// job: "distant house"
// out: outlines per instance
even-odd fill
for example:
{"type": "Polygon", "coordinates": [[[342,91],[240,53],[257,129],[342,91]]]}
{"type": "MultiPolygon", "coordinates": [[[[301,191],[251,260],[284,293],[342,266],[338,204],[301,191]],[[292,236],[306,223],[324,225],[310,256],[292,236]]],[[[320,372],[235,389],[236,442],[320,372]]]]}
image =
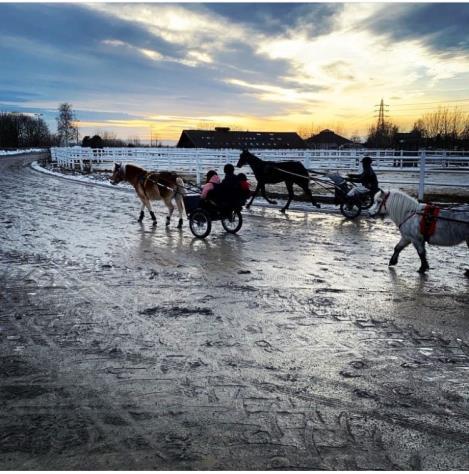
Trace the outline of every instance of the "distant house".
{"type": "Polygon", "coordinates": [[[413,150],[417,150],[423,145],[423,141],[421,132],[417,130],[412,131],[407,133],[400,132],[396,133],[394,137],[395,143],[395,148],[398,149],[413,150]]]}
{"type": "Polygon", "coordinates": [[[344,137],[343,137],[328,129],[326,129],[315,135],[314,135],[304,141],[307,148],[324,149],[354,148],[362,147],[362,145],[354,142],[344,137]]]}
{"type": "Polygon", "coordinates": [[[297,133],[293,132],[254,132],[232,131],[227,127],[217,127],[213,130],[183,130],[177,145],[180,148],[207,148],[222,149],[224,148],[235,149],[305,149],[305,143],[297,133]]]}

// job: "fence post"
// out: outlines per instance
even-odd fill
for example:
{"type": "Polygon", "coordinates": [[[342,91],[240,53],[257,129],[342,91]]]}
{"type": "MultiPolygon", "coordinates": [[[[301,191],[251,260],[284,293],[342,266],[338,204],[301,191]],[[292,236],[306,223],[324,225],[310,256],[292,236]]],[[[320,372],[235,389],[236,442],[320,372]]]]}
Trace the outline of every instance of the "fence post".
{"type": "Polygon", "coordinates": [[[198,149],[196,149],[196,182],[199,187],[201,185],[201,181],[200,174],[201,172],[200,167],[201,169],[200,162],[200,155],[198,149]]]}
{"type": "Polygon", "coordinates": [[[309,150],[306,150],[304,153],[304,165],[307,170],[309,170],[311,165],[310,160],[310,155],[309,150]]]}
{"type": "Polygon", "coordinates": [[[419,182],[418,195],[418,199],[419,201],[423,201],[424,197],[425,179],[425,174],[426,156],[426,152],[421,150],[420,154],[420,158],[419,163],[420,167],[419,174],[419,182]]]}

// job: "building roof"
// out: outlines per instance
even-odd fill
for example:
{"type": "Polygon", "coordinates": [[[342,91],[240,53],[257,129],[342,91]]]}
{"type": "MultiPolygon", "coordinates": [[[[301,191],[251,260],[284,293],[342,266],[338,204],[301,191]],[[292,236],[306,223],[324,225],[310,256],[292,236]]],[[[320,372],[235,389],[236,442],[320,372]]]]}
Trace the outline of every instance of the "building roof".
{"type": "Polygon", "coordinates": [[[311,137],[305,140],[306,145],[308,148],[315,147],[325,144],[341,146],[346,145],[351,145],[355,143],[343,137],[328,129],[324,129],[319,134],[311,136],[311,137]]]}
{"type": "Polygon", "coordinates": [[[305,148],[305,143],[297,133],[293,132],[252,132],[232,131],[228,128],[217,127],[215,130],[183,130],[180,138],[177,147],[188,148],[220,148],[249,149],[301,149],[305,148]]]}

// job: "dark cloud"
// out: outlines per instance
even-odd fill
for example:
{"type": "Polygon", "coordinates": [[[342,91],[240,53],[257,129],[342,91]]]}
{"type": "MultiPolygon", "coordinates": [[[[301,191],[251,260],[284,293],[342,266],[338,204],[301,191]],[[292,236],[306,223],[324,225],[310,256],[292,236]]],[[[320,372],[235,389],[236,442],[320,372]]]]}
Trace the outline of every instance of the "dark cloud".
{"type": "Polygon", "coordinates": [[[2,89],[4,90],[0,90],[0,102],[9,102],[20,103],[27,102],[40,97],[40,94],[22,91],[8,90],[2,89]]]}
{"type": "Polygon", "coordinates": [[[2,36],[19,36],[24,39],[56,47],[66,51],[68,48],[71,52],[86,52],[92,55],[95,48],[104,40],[117,39],[131,44],[137,47],[157,50],[166,55],[181,55],[180,48],[150,33],[144,28],[133,22],[129,22],[83,6],[71,4],[0,4],[1,27],[0,32],[2,36]]]}
{"type": "MultiPolygon", "coordinates": [[[[250,90],[225,82],[231,78],[257,84],[266,84],[282,87],[300,87],[285,81],[284,77],[294,73],[289,62],[281,59],[274,60],[256,53],[257,43],[249,38],[234,40],[221,38],[224,48],[213,48],[214,63],[190,67],[179,62],[187,56],[186,46],[166,41],[137,22],[119,18],[104,11],[77,4],[5,4],[0,4],[0,105],[6,109],[44,114],[53,126],[56,113],[54,109],[27,107],[38,100],[52,107],[64,101],[70,102],[76,106],[91,108],[94,99],[101,110],[124,110],[129,112],[174,115],[250,115],[282,114],[288,105],[259,101],[250,90]],[[171,60],[153,61],[139,52],[138,47],[157,51],[171,60]],[[115,44],[106,44],[106,40],[114,40],[115,44]]],[[[255,38],[288,34],[300,30],[310,35],[321,35],[333,28],[334,14],[343,6],[335,4],[184,4],[184,8],[202,12],[212,16],[214,21],[223,21],[227,26],[238,25],[250,31],[255,38]]],[[[130,119],[137,116],[107,112],[93,114],[81,109],[78,116],[82,120],[130,119]]],[[[159,4],[152,4],[154,10],[159,4]]]]}
{"type": "Polygon", "coordinates": [[[299,3],[251,3],[247,4],[239,3],[213,3],[204,5],[204,8],[221,16],[232,22],[247,26],[256,32],[271,35],[284,34],[290,31],[300,28],[312,36],[317,36],[331,31],[335,21],[337,13],[344,7],[340,4],[322,3],[309,4],[299,3]]]}
{"type": "Polygon", "coordinates": [[[433,49],[441,53],[469,52],[469,4],[459,3],[423,3],[421,4],[389,4],[375,16],[367,21],[365,26],[377,34],[386,35],[396,41],[414,39],[419,39],[433,49]]]}

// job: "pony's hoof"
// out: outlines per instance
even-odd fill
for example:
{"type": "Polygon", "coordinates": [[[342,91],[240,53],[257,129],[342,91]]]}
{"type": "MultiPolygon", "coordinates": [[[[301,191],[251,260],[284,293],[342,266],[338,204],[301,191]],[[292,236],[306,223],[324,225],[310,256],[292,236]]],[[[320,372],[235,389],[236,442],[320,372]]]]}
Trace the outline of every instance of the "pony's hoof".
{"type": "Polygon", "coordinates": [[[183,225],[183,221],[184,220],[180,219],[177,226],[177,229],[182,229],[183,225]]]}
{"type": "Polygon", "coordinates": [[[247,210],[249,210],[251,206],[252,205],[248,204],[245,206],[247,210]]]}
{"type": "Polygon", "coordinates": [[[465,276],[465,277],[469,278],[469,269],[467,269],[464,274],[465,276]]]}
{"type": "Polygon", "coordinates": [[[397,263],[397,259],[391,258],[388,264],[389,267],[395,266],[398,262],[397,263]]]}
{"type": "Polygon", "coordinates": [[[321,205],[318,203],[314,203],[314,206],[319,209],[321,208],[321,205]]]}
{"type": "Polygon", "coordinates": [[[279,211],[283,214],[287,213],[286,212],[286,209],[283,208],[279,211]]]}
{"type": "Polygon", "coordinates": [[[427,267],[421,267],[420,269],[419,267],[418,273],[422,275],[424,275],[429,268],[427,267]]]}
{"type": "Polygon", "coordinates": [[[276,205],[277,203],[277,201],[275,200],[271,200],[270,202],[272,205],[276,205]]]}

